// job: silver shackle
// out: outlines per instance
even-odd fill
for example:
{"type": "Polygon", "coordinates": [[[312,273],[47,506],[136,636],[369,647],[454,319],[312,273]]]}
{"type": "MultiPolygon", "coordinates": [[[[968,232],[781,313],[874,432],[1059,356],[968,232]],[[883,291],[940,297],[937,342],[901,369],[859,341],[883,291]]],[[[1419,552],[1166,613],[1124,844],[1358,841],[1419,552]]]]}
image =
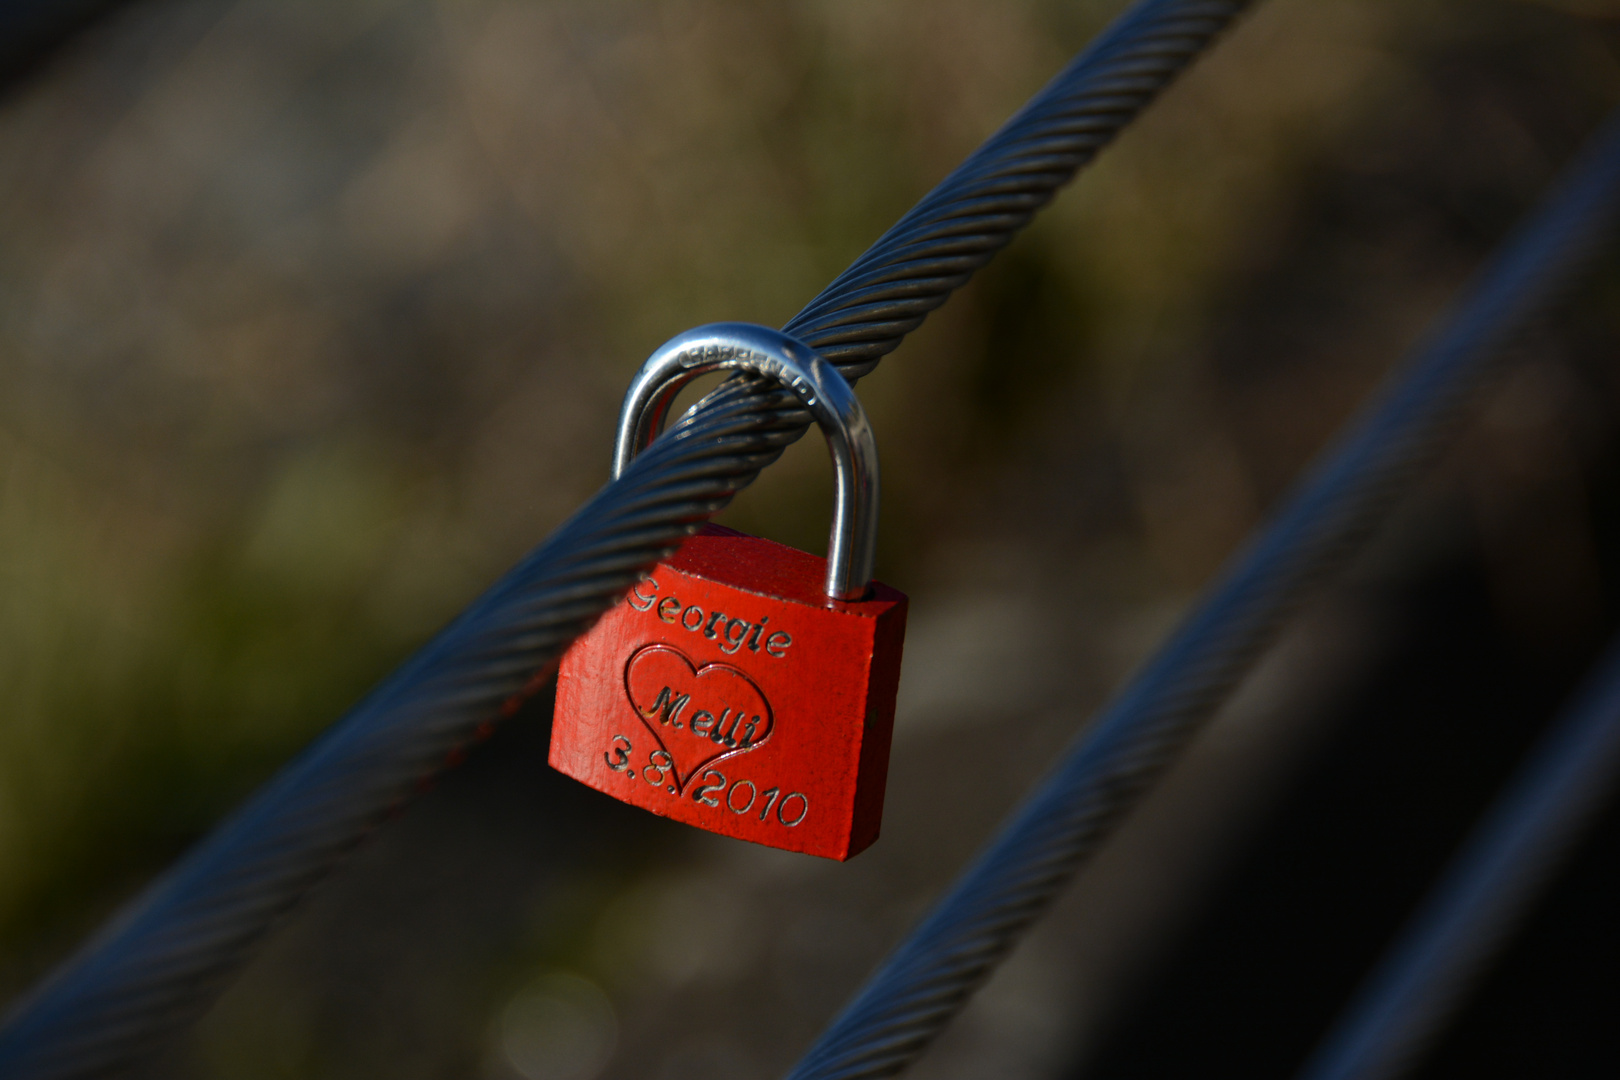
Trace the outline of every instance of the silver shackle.
{"type": "Polygon", "coordinates": [[[673,397],[696,377],[718,370],[741,370],[772,379],[790,390],[820,426],[835,463],[836,495],[827,562],[826,594],[836,600],[858,600],[867,594],[873,570],[879,497],[878,463],[874,436],[861,404],[842,375],[807,345],[775,329],[748,323],[714,323],[681,333],[655,351],[632,380],[621,407],[613,463],[613,475],[616,480],[635,456],[662,432],[673,397]]]}

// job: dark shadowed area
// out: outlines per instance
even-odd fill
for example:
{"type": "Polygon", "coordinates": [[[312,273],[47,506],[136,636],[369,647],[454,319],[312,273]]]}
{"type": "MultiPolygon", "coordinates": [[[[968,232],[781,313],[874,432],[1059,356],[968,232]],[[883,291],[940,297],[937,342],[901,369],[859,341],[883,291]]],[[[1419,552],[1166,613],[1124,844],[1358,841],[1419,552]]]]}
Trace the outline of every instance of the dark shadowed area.
{"type": "MultiPolygon", "coordinates": [[[[146,0],[112,7],[3,85],[0,127],[0,997],[23,989],[606,481],[619,395],[645,355],[679,330],[720,319],[782,324],[1120,11],[1121,0],[606,0],[146,0]]],[[[885,480],[878,576],[912,598],[883,838],[846,865],[716,838],[623,806],[548,769],[549,690],[404,809],[301,909],[197,1028],[148,1073],[177,1080],[489,1077],[493,1080],[738,1080],[783,1072],[1377,385],[1393,371],[1620,97],[1620,4],[1596,0],[1265,0],[1007,250],[858,387],[878,434],[885,480]]],[[[1446,463],[1298,620],[1251,680],[913,1073],[920,1078],[1289,1077],[1620,622],[1620,243],[1525,340],[1446,463]]],[[[1620,1074],[1620,806],[1610,806],[1419,1074],[1583,1079],[1620,1074]]],[[[821,440],[801,440],[718,520],[821,553],[833,487],[821,440]]]]}

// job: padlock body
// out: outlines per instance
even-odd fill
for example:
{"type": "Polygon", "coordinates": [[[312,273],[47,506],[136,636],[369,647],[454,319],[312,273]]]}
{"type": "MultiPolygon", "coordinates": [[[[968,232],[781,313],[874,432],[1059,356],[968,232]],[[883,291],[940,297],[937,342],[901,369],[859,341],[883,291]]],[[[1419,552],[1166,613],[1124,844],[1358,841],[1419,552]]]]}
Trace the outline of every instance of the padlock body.
{"type": "Polygon", "coordinates": [[[825,560],[771,541],[710,525],[657,568],[569,649],[560,666],[549,762],[558,770],[623,801],[711,831],[775,847],[843,860],[870,846],[879,834],[907,609],[906,596],[877,582],[866,601],[834,603],[823,594],[825,560]]]}

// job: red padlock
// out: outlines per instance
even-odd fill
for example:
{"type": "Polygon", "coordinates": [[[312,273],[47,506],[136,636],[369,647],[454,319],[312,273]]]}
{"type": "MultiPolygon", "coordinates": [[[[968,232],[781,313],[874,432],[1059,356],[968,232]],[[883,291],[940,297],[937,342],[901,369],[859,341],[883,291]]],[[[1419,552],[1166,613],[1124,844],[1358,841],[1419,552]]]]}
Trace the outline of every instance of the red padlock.
{"type": "Polygon", "coordinates": [[[703,372],[742,369],[775,379],[791,389],[822,428],[837,467],[837,498],[828,560],[711,524],[658,566],[569,650],[561,662],[550,756],[552,766],[587,785],[663,816],[757,843],[842,860],[872,844],[880,827],[907,608],[905,595],[871,580],[879,485],[875,441],[858,399],[838,371],[797,340],[765,327],[733,323],[697,328],[670,341],[650,358],[633,381],[620,416],[614,476],[660,431],[675,393],[703,372]]]}

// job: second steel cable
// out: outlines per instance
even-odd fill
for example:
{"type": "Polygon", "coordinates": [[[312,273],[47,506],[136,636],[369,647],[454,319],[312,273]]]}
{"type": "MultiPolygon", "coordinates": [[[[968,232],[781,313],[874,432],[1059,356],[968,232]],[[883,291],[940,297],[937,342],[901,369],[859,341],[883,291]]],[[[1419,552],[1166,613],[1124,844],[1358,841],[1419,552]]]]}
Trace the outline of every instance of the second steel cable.
{"type": "Polygon", "coordinates": [[[1234,689],[1316,583],[1343,564],[1458,429],[1465,405],[1485,383],[1508,342],[1588,261],[1614,222],[1620,202],[1620,118],[1615,118],[1475,282],[1445,326],[1315,467],[1261,533],[1236,556],[1190,615],[1115,699],[918,927],[891,955],[789,1075],[790,1080],[853,1080],[894,1075],[921,1054],[1144,791],[1234,689]]]}

